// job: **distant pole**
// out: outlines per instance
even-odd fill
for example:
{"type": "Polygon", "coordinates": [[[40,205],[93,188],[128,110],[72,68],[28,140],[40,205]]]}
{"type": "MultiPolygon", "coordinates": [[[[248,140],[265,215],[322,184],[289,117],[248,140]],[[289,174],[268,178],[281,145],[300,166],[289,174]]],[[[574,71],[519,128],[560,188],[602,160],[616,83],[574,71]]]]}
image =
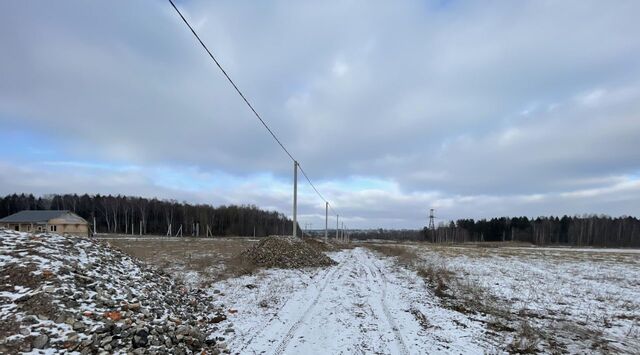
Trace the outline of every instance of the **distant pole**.
{"type": "Polygon", "coordinates": [[[325,239],[328,239],[328,202],[325,202],[325,239]]]}
{"type": "Polygon", "coordinates": [[[298,165],[297,161],[294,161],[294,181],[293,208],[293,237],[297,237],[297,175],[298,165]]]}
{"type": "Polygon", "coordinates": [[[97,230],[96,219],[94,215],[93,220],[93,234],[95,235],[97,234],[97,230]]]}
{"type": "Polygon", "coordinates": [[[429,222],[429,229],[433,231],[434,229],[435,231],[435,225],[434,218],[435,220],[434,211],[436,211],[432,208],[430,209],[429,222]]]}
{"type": "Polygon", "coordinates": [[[336,240],[338,240],[339,236],[339,215],[337,215],[336,218],[336,240]]]}
{"type": "Polygon", "coordinates": [[[142,222],[140,219],[140,230],[139,231],[141,237],[142,235],[142,222]]]}

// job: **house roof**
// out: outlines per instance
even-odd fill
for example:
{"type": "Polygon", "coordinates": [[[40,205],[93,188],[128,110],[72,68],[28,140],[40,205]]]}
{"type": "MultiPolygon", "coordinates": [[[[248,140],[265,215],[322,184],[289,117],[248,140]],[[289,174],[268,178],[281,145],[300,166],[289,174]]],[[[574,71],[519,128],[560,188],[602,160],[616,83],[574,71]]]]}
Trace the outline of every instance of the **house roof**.
{"type": "Polygon", "coordinates": [[[0,219],[0,222],[9,223],[43,223],[55,218],[59,218],[66,215],[70,215],[80,219],[84,221],[82,218],[67,210],[25,210],[0,219]]]}

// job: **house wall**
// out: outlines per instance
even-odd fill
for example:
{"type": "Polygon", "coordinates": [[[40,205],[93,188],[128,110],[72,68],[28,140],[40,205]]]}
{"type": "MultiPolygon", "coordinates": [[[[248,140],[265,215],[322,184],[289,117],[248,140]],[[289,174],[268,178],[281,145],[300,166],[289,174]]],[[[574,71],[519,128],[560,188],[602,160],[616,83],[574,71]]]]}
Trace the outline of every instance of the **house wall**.
{"type": "Polygon", "coordinates": [[[48,231],[53,232],[59,234],[68,234],[84,236],[89,236],[89,231],[88,224],[84,223],[85,224],[77,224],[57,223],[53,222],[48,224],[48,231]]]}
{"type": "Polygon", "coordinates": [[[89,236],[89,227],[87,222],[83,219],[74,215],[68,214],[59,218],[52,219],[48,221],[48,232],[54,232],[60,234],[65,234],[65,233],[74,235],[89,236]]]}
{"type": "Polygon", "coordinates": [[[2,227],[11,230],[23,232],[31,232],[35,233],[40,232],[50,232],[60,234],[69,234],[83,236],[89,236],[89,229],[87,223],[72,224],[56,222],[44,225],[39,225],[27,223],[0,223],[0,227],[2,227]]]}
{"type": "Polygon", "coordinates": [[[40,225],[28,223],[0,223],[0,227],[5,228],[11,230],[23,232],[42,232],[47,231],[47,229],[45,225],[40,225]]]}

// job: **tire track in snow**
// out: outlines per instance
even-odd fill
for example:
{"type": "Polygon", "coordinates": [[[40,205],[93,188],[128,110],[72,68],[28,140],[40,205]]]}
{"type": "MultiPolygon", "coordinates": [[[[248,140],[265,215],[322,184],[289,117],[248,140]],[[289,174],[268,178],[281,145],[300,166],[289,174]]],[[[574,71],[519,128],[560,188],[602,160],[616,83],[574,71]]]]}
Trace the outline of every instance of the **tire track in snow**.
{"type": "Polygon", "coordinates": [[[376,264],[371,262],[370,255],[367,255],[366,260],[366,266],[373,277],[376,283],[380,286],[381,290],[381,303],[384,315],[392,330],[399,350],[401,354],[406,355],[410,354],[408,349],[404,341],[397,325],[388,308],[386,301],[387,278],[382,271],[376,264]],[[379,274],[382,280],[382,285],[378,280],[378,276],[379,274]],[[377,271],[373,270],[372,265],[377,271]]]}
{"type": "MultiPolygon", "coordinates": [[[[265,330],[272,322],[272,321],[278,317],[279,313],[286,305],[289,300],[287,300],[281,305],[277,309],[275,313],[265,322],[256,325],[249,329],[250,330],[245,333],[249,334],[253,334],[247,341],[241,344],[241,348],[237,352],[241,354],[249,346],[250,346],[254,339],[262,335],[265,330]]],[[[325,278],[330,276],[326,276],[332,271],[327,271],[324,275],[325,278]]],[[[316,277],[321,272],[316,272],[312,278],[316,277]]]]}
{"type": "Polygon", "coordinates": [[[317,304],[324,291],[329,284],[329,282],[333,280],[335,275],[341,271],[347,263],[346,261],[342,261],[339,266],[334,269],[327,277],[322,285],[318,290],[316,294],[312,303],[308,306],[300,317],[291,327],[288,331],[283,337],[283,339],[276,349],[275,348],[274,354],[278,355],[283,354],[290,342],[293,338],[298,329],[301,327],[308,316],[313,310],[317,304]]]}

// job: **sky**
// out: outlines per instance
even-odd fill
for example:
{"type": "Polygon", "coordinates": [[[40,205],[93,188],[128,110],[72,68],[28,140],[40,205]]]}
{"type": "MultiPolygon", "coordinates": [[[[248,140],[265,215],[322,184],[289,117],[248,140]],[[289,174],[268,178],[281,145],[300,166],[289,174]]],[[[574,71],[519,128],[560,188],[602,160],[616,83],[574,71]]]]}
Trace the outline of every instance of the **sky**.
{"type": "MultiPolygon", "coordinates": [[[[178,6],[235,82],[350,228],[420,228],[427,224],[428,208],[435,208],[438,221],[499,216],[581,215],[587,213],[640,216],[640,26],[638,1],[396,1],[332,0],[320,2],[279,0],[270,2],[182,0],[178,6]]],[[[291,215],[293,163],[267,133],[193,37],[167,1],[86,2],[88,1],[0,1],[0,193],[57,193],[122,194],[210,204],[252,204],[291,215]]],[[[300,176],[298,223],[316,228],[324,227],[324,203],[300,176]]]]}

